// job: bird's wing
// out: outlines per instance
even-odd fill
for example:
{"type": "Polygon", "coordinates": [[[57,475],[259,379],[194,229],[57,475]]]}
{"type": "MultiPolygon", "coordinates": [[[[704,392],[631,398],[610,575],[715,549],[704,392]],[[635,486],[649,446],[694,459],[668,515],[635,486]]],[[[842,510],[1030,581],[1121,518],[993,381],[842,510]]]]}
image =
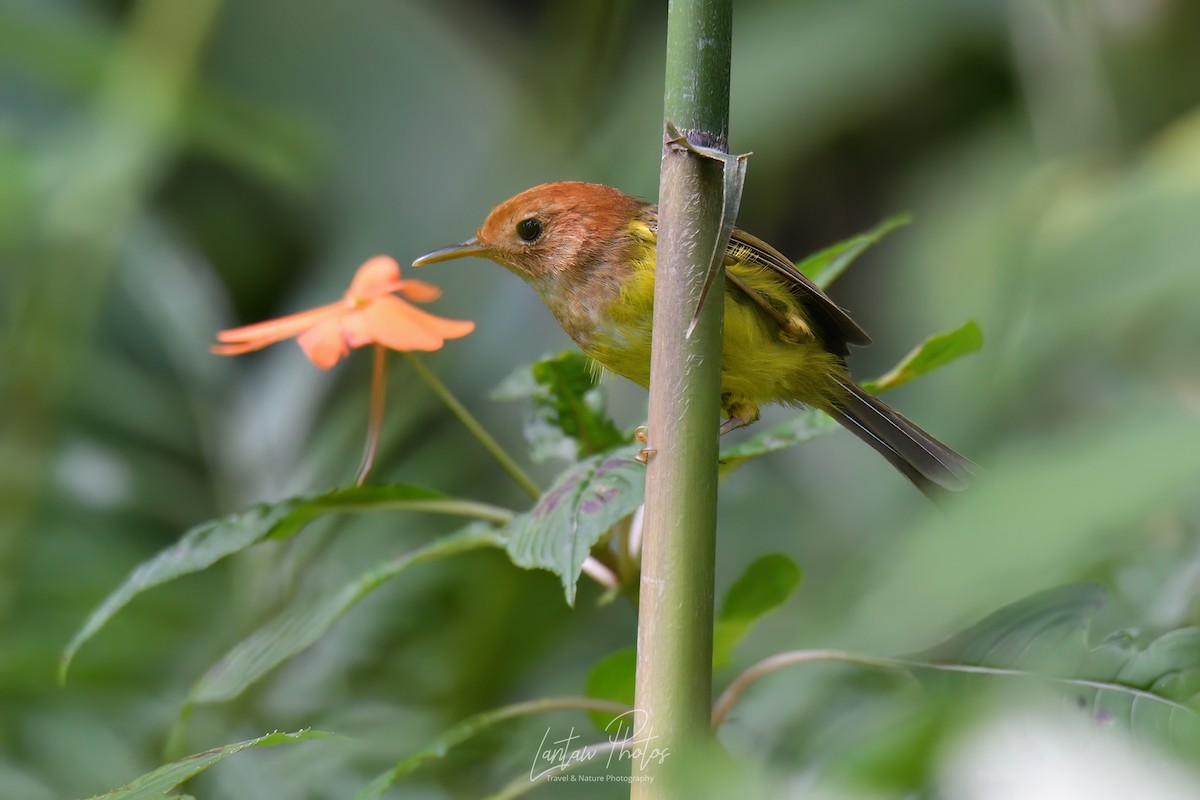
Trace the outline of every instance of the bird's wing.
{"type": "MultiPolygon", "coordinates": [[[[726,250],[726,262],[741,260],[756,264],[771,270],[785,280],[791,290],[801,301],[812,318],[808,321],[829,349],[843,356],[848,353],[847,344],[866,345],[871,343],[871,338],[846,312],[797,269],[789,259],[768,243],[735,227],[726,250]]],[[[642,209],[642,221],[652,236],[657,236],[658,218],[657,207],[647,202],[642,209]]],[[[753,291],[738,282],[729,282],[738,291],[753,291]]],[[[758,302],[762,298],[750,298],[758,302]]]]}
{"type": "Polygon", "coordinates": [[[812,317],[809,321],[829,347],[845,350],[844,344],[865,345],[871,343],[871,338],[847,313],[796,268],[791,261],[768,243],[735,227],[726,251],[727,259],[746,261],[768,268],[785,280],[793,293],[799,297],[812,317]]]}

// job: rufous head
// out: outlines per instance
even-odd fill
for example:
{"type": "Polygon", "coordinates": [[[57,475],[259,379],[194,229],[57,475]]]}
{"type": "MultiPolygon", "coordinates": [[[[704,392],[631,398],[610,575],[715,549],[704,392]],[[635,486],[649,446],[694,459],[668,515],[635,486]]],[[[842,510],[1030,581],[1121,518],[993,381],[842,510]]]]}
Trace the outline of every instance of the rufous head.
{"type": "Polygon", "coordinates": [[[531,188],[501,203],[492,210],[474,237],[460,244],[434,251],[415,260],[412,265],[417,266],[468,256],[479,256],[500,264],[532,283],[567,272],[604,248],[637,217],[644,203],[610,187],[580,182],[555,182],[531,188]]]}

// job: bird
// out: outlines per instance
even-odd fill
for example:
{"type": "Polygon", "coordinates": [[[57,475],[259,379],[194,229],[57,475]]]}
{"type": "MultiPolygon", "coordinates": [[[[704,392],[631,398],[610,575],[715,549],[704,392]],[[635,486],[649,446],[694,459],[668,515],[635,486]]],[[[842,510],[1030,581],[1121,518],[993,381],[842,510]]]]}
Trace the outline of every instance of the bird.
{"type": "MultiPolygon", "coordinates": [[[[725,250],[724,320],[721,365],[721,409],[727,420],[718,426],[720,435],[758,421],[761,405],[778,404],[819,408],[870,446],[929,497],[967,488],[975,472],[974,464],[852,381],[848,367],[849,346],[870,344],[870,336],[839,306],[795,267],[794,263],[767,242],[735,227],[725,250]]],[[[412,262],[416,267],[474,255],[495,262],[521,278],[533,289],[578,347],[603,368],[649,388],[658,211],[656,205],[605,185],[564,180],[532,187],[495,206],[471,239],[423,255],[412,262]]]]}

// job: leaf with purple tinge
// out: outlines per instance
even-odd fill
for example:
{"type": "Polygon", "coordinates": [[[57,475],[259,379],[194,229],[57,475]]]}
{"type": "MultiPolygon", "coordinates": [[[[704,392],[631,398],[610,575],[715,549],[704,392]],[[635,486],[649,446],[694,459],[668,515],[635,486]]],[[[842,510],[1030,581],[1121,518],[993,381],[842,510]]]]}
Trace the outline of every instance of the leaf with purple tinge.
{"type": "Polygon", "coordinates": [[[589,552],[610,527],[634,511],[643,502],[645,466],[633,460],[641,445],[628,445],[593,456],[570,467],[530,510],[514,518],[507,528],[507,550],[512,561],[520,567],[545,569],[560,576],[568,604],[574,604],[576,584],[589,552]]]}

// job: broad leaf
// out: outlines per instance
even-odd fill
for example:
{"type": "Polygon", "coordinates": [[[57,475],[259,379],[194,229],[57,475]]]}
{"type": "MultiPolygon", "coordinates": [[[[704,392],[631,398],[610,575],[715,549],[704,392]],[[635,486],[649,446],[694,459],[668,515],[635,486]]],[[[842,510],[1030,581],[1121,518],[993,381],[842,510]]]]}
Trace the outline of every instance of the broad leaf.
{"type": "Polygon", "coordinates": [[[548,698],[515,704],[475,715],[454,726],[436,738],[429,747],[402,760],[393,768],[377,777],[355,796],[354,800],[380,800],[394,783],[426,762],[442,758],[454,747],[506,720],[551,711],[573,709],[587,709],[612,716],[625,713],[628,709],[615,704],[581,698],[548,698]]]}
{"type": "Polygon", "coordinates": [[[176,578],[205,569],[223,559],[268,538],[285,539],[295,534],[311,521],[324,514],[391,510],[425,511],[458,515],[499,517],[499,509],[455,500],[435,491],[407,485],[345,487],[314,496],[292,498],[271,504],[259,504],[245,511],[207,522],[192,528],[176,543],[140,565],[92,613],[64,650],[60,658],[59,679],[64,682],[72,659],[80,647],[100,630],[119,610],[140,593],[176,578]]]}
{"type": "Polygon", "coordinates": [[[1098,723],[1116,721],[1128,727],[1136,740],[1151,738],[1191,760],[1200,755],[1200,628],[1185,628],[1169,632],[1139,647],[1131,635],[1118,635],[1089,653],[1085,670],[1096,678],[1139,689],[1170,702],[1148,702],[1146,696],[1110,689],[1072,691],[1078,704],[1087,708],[1098,723]],[[1121,664],[1117,670],[1112,670],[1113,664],[1121,664]]]}
{"type": "Polygon", "coordinates": [[[1065,673],[1077,672],[1082,659],[1091,618],[1104,602],[1104,590],[1092,584],[1079,584],[1054,589],[1031,596],[1001,609],[935,647],[912,657],[917,661],[962,663],[983,666],[1059,671],[1065,673]],[[1070,653],[1070,663],[1059,663],[1065,653],[1070,653]]]}
{"type": "Polygon", "coordinates": [[[892,231],[911,222],[911,217],[905,213],[886,219],[871,230],[831,246],[795,264],[799,270],[821,288],[826,288],[862,254],[892,231]]]}
{"type": "MultiPolygon", "coordinates": [[[[585,690],[588,697],[618,703],[627,707],[633,707],[635,700],[636,666],[636,649],[631,647],[619,650],[606,656],[591,669],[588,676],[585,690]]],[[[590,715],[593,723],[601,732],[611,728],[612,714],[593,711],[590,715]]]]}
{"type": "Polygon", "coordinates": [[[863,382],[863,387],[874,394],[899,387],[920,376],[962,357],[978,351],[983,347],[983,337],[980,328],[974,321],[969,321],[957,329],[929,337],[916,347],[886,374],[872,381],[863,382]]]}
{"type": "Polygon", "coordinates": [[[573,605],[578,577],[591,548],[611,526],[633,512],[644,500],[645,466],[633,460],[641,446],[634,444],[593,456],[568,468],[528,512],[519,515],[508,525],[507,548],[511,560],[520,567],[546,569],[560,576],[568,604],[573,605]]]}
{"type": "Polygon", "coordinates": [[[801,569],[789,558],[782,554],[766,554],[752,562],[726,592],[714,629],[713,668],[717,669],[727,665],[731,658],[734,647],[746,636],[757,622],[784,603],[801,583],[801,569]]]}
{"type": "Polygon", "coordinates": [[[267,673],[314,643],[346,613],[371,592],[413,565],[484,547],[501,547],[503,542],[495,529],[483,523],[473,523],[458,533],[440,538],[425,546],[378,565],[331,594],[313,599],[283,613],[231,649],[196,683],[189,695],[189,704],[223,702],[234,698],[267,673]]]}
{"type": "MultiPolygon", "coordinates": [[[[1194,758],[1200,753],[1200,628],[1173,630],[1139,647],[1132,634],[1116,633],[1094,648],[1088,644],[1090,621],[1103,602],[1103,590],[1091,585],[1076,585],[1044,592],[1002,609],[939,646],[910,660],[915,666],[954,663],[978,666],[983,674],[1009,675],[1016,671],[1048,676],[1074,698],[1074,705],[1087,710],[1100,723],[1118,722],[1139,739],[1151,739],[1194,758]]],[[[918,671],[923,680],[945,681],[943,674],[918,671]]]]}
{"type": "Polygon", "coordinates": [[[839,429],[839,424],[823,412],[813,409],[807,409],[786,422],[768,428],[736,444],[722,449],[720,455],[720,473],[723,477],[748,461],[765,454],[782,450],[832,432],[839,429]]]}
{"type": "Polygon", "coordinates": [[[342,738],[334,734],[317,730],[306,729],[292,733],[275,732],[253,739],[227,745],[202,752],[162,766],[117,789],[94,797],[89,800],[158,800],[174,788],[216,764],[244,750],[254,747],[274,746],[312,739],[342,738]]]}
{"type": "Polygon", "coordinates": [[[514,371],[492,394],[493,399],[506,400],[530,399],[532,406],[524,427],[525,435],[531,447],[531,458],[539,463],[553,457],[571,461],[605,451],[629,440],[618,429],[606,412],[603,393],[598,384],[598,367],[579,351],[567,351],[555,356],[546,358],[514,371]]]}

